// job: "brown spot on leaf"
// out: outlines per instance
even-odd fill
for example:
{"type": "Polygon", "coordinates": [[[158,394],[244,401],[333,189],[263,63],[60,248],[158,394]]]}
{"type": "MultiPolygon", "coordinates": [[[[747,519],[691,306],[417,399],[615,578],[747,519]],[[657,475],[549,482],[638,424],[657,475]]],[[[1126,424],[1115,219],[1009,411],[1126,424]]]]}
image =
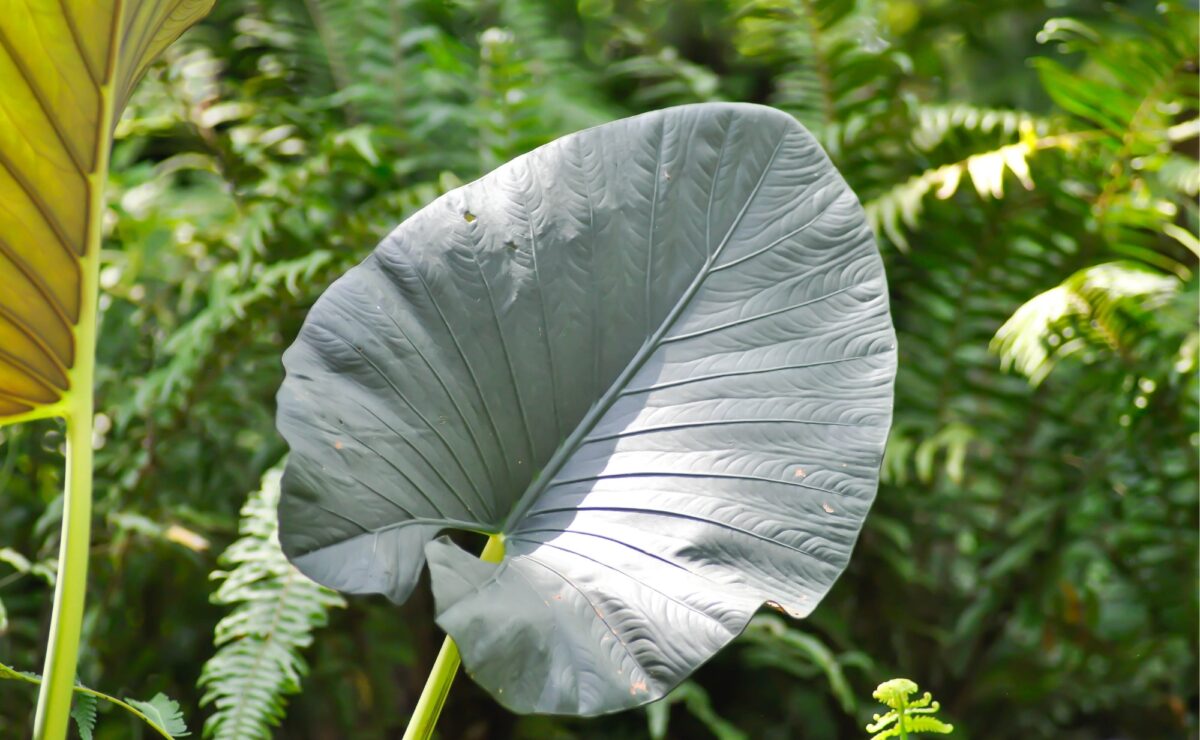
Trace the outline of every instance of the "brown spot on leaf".
{"type": "Polygon", "coordinates": [[[797,467],[794,473],[794,478],[802,478],[806,476],[806,474],[803,468],[797,467]]]}
{"type": "Polygon", "coordinates": [[[643,693],[647,692],[647,687],[645,681],[639,680],[631,685],[630,692],[631,695],[634,695],[639,692],[643,693]]]}
{"type": "Polygon", "coordinates": [[[822,507],[826,513],[830,514],[835,513],[835,510],[827,503],[822,503],[822,507]]]}
{"type": "Polygon", "coordinates": [[[343,444],[340,440],[335,440],[334,445],[333,445],[335,449],[339,450],[343,449],[344,445],[343,444]]]}

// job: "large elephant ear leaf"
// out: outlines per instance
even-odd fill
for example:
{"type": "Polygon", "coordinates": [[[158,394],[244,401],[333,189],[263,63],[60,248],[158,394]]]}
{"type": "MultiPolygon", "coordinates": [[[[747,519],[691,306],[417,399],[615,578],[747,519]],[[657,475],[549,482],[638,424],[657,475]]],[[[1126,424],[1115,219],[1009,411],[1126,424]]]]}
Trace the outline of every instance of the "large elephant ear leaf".
{"type": "Polygon", "coordinates": [[[72,392],[90,394],[95,327],[99,240],[111,132],[134,85],[152,59],[211,8],[214,0],[10,0],[0,10],[0,424],[70,413],[68,398],[72,392]]]}
{"type": "Polygon", "coordinates": [[[872,501],[891,412],[896,353],[882,264],[859,203],[812,137],[791,118],[773,109],[730,103],[675,108],[616,122],[560,139],[442,197],[409,219],[320,298],[284,360],[288,375],[279,395],[279,427],[292,448],[280,510],[283,549],[312,578],[340,590],[406,597],[428,559],[440,624],[458,642],[468,672],[512,710],[591,715],[658,699],[740,631],[765,601],[800,617],[811,611],[843,570],[872,501]],[[452,528],[499,534],[507,550],[499,564],[481,562],[438,534],[452,528]]]}

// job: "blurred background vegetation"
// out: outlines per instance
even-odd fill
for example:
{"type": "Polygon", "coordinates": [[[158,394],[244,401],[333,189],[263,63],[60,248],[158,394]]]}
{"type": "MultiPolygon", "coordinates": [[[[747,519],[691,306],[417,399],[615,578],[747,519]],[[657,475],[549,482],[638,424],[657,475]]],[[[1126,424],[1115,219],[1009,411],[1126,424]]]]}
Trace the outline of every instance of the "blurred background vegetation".
{"type": "MultiPolygon", "coordinates": [[[[876,224],[890,279],[901,352],[895,419],[877,502],[848,571],[810,620],[792,623],[768,613],[663,704],[603,719],[513,718],[461,677],[441,723],[444,738],[859,738],[873,710],[871,688],[894,675],[910,676],[939,696],[959,738],[1180,738],[1197,736],[1198,423],[1197,18],[1193,3],[1074,0],[509,0],[219,0],[215,11],[148,73],[117,130],[102,271],[96,527],[80,679],[119,696],[166,692],[181,702],[193,727],[222,737],[379,738],[399,736],[440,641],[427,589],[399,609],[378,598],[341,599],[297,578],[271,545],[272,487],[259,481],[286,451],[272,426],[281,355],[317,295],[403,218],[436,196],[535,146],[573,130],[653,108],[711,99],[763,102],[788,110],[820,137],[876,224]]],[[[41,665],[61,510],[62,428],[50,421],[0,430],[0,660],[24,669],[41,665]]],[[[0,737],[28,734],[35,693],[12,681],[0,686],[0,737]]],[[[147,732],[113,711],[101,714],[98,738],[145,737],[147,732]]]]}

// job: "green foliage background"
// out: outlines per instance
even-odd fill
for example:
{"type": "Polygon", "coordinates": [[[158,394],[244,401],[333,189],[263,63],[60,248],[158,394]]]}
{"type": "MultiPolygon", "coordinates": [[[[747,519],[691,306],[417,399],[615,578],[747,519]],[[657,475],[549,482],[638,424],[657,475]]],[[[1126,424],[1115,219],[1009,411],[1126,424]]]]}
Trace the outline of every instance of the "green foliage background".
{"type": "MultiPolygon", "coordinates": [[[[401,732],[440,640],[425,589],[400,610],[379,599],[340,600],[305,583],[299,600],[270,545],[269,492],[259,480],[286,452],[272,426],[281,355],[316,296],[398,222],[437,195],[561,134],[654,107],[714,99],[766,102],[792,112],[820,137],[879,227],[902,351],[895,420],[878,500],[848,572],[810,620],[794,624],[766,612],[741,639],[656,708],[590,721],[511,717],[464,679],[455,687],[442,724],[444,738],[830,738],[859,736],[874,707],[866,698],[882,679],[905,674],[937,693],[960,738],[1195,738],[1197,731],[1198,394],[1197,389],[1197,16],[1192,4],[1074,0],[577,0],[220,0],[215,11],[149,72],[118,129],[105,238],[98,403],[97,518],[80,680],[119,696],[165,692],[179,700],[195,729],[216,710],[197,685],[219,622],[240,602],[255,605],[217,630],[223,644],[250,636],[275,651],[267,662],[228,654],[205,670],[212,696],[244,696],[288,738],[395,737],[401,732]]],[[[0,431],[0,660],[21,669],[39,666],[48,618],[61,504],[62,429],[48,421],[0,431]]],[[[22,684],[0,684],[0,737],[27,735],[35,697],[22,684]]],[[[131,720],[102,710],[97,738],[146,737],[131,720]]],[[[244,717],[222,737],[250,737],[268,726],[244,717]]],[[[219,711],[208,732],[235,725],[219,711]]]]}

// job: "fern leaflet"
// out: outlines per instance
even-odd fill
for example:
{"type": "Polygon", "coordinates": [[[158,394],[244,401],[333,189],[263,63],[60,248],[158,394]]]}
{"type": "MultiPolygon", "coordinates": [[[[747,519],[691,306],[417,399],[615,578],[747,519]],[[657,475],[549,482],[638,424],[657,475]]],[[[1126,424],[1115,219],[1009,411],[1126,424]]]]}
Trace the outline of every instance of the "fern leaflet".
{"type": "Polygon", "coordinates": [[[199,683],[205,690],[201,705],[215,705],[215,712],[204,724],[204,737],[244,740],[271,737],[270,728],[279,724],[285,714],[286,696],[297,693],[308,666],[299,652],[311,643],[313,631],[327,623],[329,609],[346,605],[339,595],[308,580],[288,562],[278,546],[276,513],[282,469],[276,467],[264,476],[261,489],[251,494],[241,513],[240,536],[222,555],[219,562],[229,570],[215,571],[211,577],[222,582],[211,599],[216,603],[234,607],[216,626],[214,640],[218,650],[203,668],[199,683]]]}

